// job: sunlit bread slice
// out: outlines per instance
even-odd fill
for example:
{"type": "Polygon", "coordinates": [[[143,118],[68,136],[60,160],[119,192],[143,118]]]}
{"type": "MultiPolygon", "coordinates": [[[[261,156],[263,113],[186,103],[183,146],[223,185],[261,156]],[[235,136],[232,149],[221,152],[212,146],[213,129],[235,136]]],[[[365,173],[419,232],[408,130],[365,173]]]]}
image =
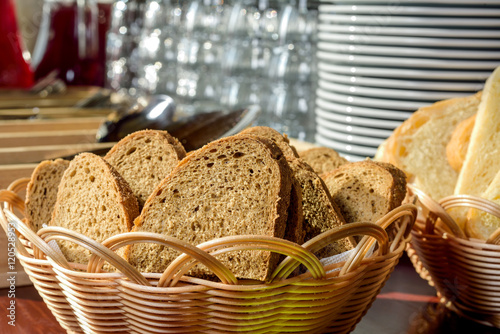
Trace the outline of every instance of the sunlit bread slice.
{"type": "MultiPolygon", "coordinates": [[[[292,182],[290,169],[282,152],[273,141],[258,136],[248,135],[237,135],[215,141],[187,155],[167,178],[162,181],[148,199],[140,216],[136,219],[134,231],[142,231],[153,232],[171,236],[195,245],[224,236],[239,235],[260,235],[284,238],[292,182]]],[[[266,281],[277,265],[278,255],[269,251],[254,250],[234,252],[217,257],[238,277],[266,281]]],[[[162,272],[180,254],[171,248],[148,244],[137,244],[129,247],[129,262],[142,272],[162,272]]],[[[188,274],[200,277],[212,275],[204,266],[196,266],[188,274]]]]}
{"type": "Polygon", "coordinates": [[[113,166],[128,183],[133,191],[138,200],[140,208],[142,208],[146,200],[152,192],[155,187],[169,174],[186,155],[185,149],[180,142],[166,131],[152,130],[142,130],[131,134],[127,136],[114,145],[104,158],[107,161],[113,166]]]}
{"type": "Polygon", "coordinates": [[[487,188],[500,169],[500,66],[489,76],[483,90],[483,94],[477,112],[476,118],[469,142],[467,153],[454,190],[454,195],[465,194],[480,196],[487,188]]]}
{"type": "Polygon", "coordinates": [[[414,184],[423,191],[436,200],[453,194],[458,177],[458,173],[449,165],[446,153],[446,148],[454,130],[459,123],[476,113],[481,99],[481,92],[471,96],[449,99],[418,109],[410,117],[394,130],[393,134],[386,141],[382,156],[382,161],[390,162],[405,172],[408,176],[408,181],[414,184]]]}
{"type": "Polygon", "coordinates": [[[57,193],[58,187],[65,170],[69,167],[69,160],[58,159],[43,161],[36,167],[32,173],[31,178],[27,186],[25,205],[25,216],[29,227],[36,232],[45,224],[49,224],[57,197],[57,193]]]}
{"type": "MultiPolygon", "coordinates": [[[[129,232],[133,226],[133,221],[139,214],[139,210],[137,200],[129,186],[116,170],[100,156],[90,153],[82,153],[74,158],[64,173],[60,183],[53,215],[49,226],[60,226],[85,235],[99,242],[119,233],[129,232]]],[[[88,262],[90,252],[70,242],[62,241],[59,244],[62,252],[69,261],[84,264],[88,262]]]]}

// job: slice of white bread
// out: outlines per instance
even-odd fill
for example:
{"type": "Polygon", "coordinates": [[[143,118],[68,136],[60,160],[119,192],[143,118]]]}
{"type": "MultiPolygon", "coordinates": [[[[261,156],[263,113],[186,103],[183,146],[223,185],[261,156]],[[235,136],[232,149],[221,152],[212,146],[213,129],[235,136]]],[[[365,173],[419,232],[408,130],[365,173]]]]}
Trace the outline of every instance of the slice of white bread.
{"type": "Polygon", "coordinates": [[[446,147],[457,124],[476,113],[481,99],[481,92],[471,96],[450,99],[438,102],[415,111],[410,117],[399,126],[387,140],[384,147],[382,160],[393,164],[407,173],[409,181],[436,200],[453,194],[457,180],[459,174],[449,165],[446,153],[446,147]]]}
{"type": "Polygon", "coordinates": [[[475,121],[476,113],[474,115],[462,121],[456,126],[446,147],[446,154],[448,161],[450,165],[455,171],[460,172],[464,162],[468,148],[470,138],[475,121]]]}
{"type": "Polygon", "coordinates": [[[280,133],[276,130],[270,127],[264,126],[253,126],[255,127],[250,127],[240,132],[240,134],[247,134],[261,136],[269,139],[273,141],[281,150],[286,157],[298,157],[298,154],[295,148],[291,145],[289,140],[287,136],[280,133]]]}
{"type": "Polygon", "coordinates": [[[321,174],[331,171],[344,164],[348,163],[348,160],[341,156],[340,156],[338,152],[333,149],[326,147],[315,147],[299,152],[300,158],[310,165],[316,173],[321,174]]]}
{"type": "MultiPolygon", "coordinates": [[[[324,182],[312,168],[299,157],[294,159],[288,159],[293,175],[300,185],[302,194],[302,200],[301,204],[304,214],[304,221],[303,226],[304,242],[324,232],[345,224],[344,218],[342,216],[339,209],[333,201],[324,182]]],[[[345,238],[332,243],[324,248],[316,254],[320,258],[327,257],[342,253],[354,247],[353,240],[345,238]]]]}
{"type": "MultiPolygon", "coordinates": [[[[134,231],[142,231],[153,232],[171,236],[195,245],[224,236],[239,235],[262,235],[283,238],[285,232],[291,187],[291,171],[283,154],[273,141],[257,136],[239,134],[212,142],[186,156],[168,177],[161,182],[148,199],[140,215],[135,222],[134,231]]],[[[237,277],[263,281],[267,280],[277,264],[280,255],[267,251],[254,250],[233,252],[217,256],[237,277]]],[[[148,244],[135,244],[128,248],[128,258],[130,263],[142,272],[163,272],[169,264],[180,254],[171,248],[148,244]]],[[[200,277],[204,277],[212,275],[204,266],[195,266],[188,274],[200,277]]]]}
{"type": "Polygon", "coordinates": [[[406,175],[399,169],[388,163],[378,162],[368,160],[364,160],[343,165],[333,171],[321,175],[331,195],[333,200],[339,208],[342,215],[347,223],[360,222],[375,222],[389,212],[401,205],[402,202],[406,195],[406,175]]]}
{"type": "MultiPolygon", "coordinates": [[[[137,200],[126,182],[113,167],[100,156],[90,153],[81,153],[74,158],[64,173],[60,183],[56,203],[49,226],[61,226],[85,235],[99,242],[117,234],[131,231],[134,219],[139,215],[139,210],[137,200]]],[[[60,240],[59,245],[66,258],[71,262],[86,264],[91,253],[73,243],[60,240]]]]}
{"type": "Polygon", "coordinates": [[[481,102],[478,109],[474,126],[470,137],[468,150],[454,190],[454,195],[465,194],[480,196],[486,189],[500,169],[500,66],[488,78],[484,87],[481,102]]]}
{"type": "MultiPolygon", "coordinates": [[[[500,218],[494,216],[483,211],[475,209],[470,209],[467,216],[466,229],[465,228],[466,233],[469,237],[486,240],[498,229],[500,228],[500,218]]],[[[500,205],[500,169],[494,178],[487,188],[483,193],[481,197],[496,203],[500,205]]]]}
{"type": "Polygon", "coordinates": [[[180,142],[166,131],[152,130],[141,130],[133,133],[127,136],[114,145],[104,158],[107,161],[114,167],[127,182],[130,186],[138,200],[140,209],[146,200],[155,188],[175,167],[186,155],[185,149],[180,142]]]}
{"type": "Polygon", "coordinates": [[[30,180],[27,186],[25,205],[25,216],[29,227],[36,232],[45,224],[49,224],[56,201],[58,187],[65,170],[67,169],[70,163],[68,160],[58,159],[42,161],[33,171],[30,180]]]}

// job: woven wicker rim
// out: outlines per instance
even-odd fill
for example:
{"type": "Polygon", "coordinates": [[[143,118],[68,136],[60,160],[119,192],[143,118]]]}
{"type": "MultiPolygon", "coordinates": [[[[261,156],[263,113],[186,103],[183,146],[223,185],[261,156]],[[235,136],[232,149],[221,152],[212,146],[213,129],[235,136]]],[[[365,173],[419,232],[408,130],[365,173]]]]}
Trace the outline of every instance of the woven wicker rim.
{"type": "MultiPolygon", "coordinates": [[[[434,200],[424,192],[413,185],[408,185],[409,189],[417,196],[420,203],[427,211],[425,222],[425,234],[434,234],[437,228],[436,223],[438,217],[452,232],[447,234],[467,241],[465,233],[448,213],[447,210],[457,207],[464,207],[477,209],[485,212],[500,218],[500,205],[496,203],[477,196],[469,195],[458,195],[445,197],[438,202],[434,200]]],[[[500,245],[500,227],[486,240],[485,244],[496,245],[500,245]]],[[[468,241],[473,243],[477,241],[468,241]]]]}
{"type": "MultiPolygon", "coordinates": [[[[64,240],[73,242],[89,250],[92,254],[85,272],[77,273],[90,277],[97,275],[116,275],[116,273],[99,273],[104,263],[108,262],[133,283],[145,286],[152,286],[144,276],[114,251],[121,247],[138,242],[152,242],[175,248],[183,253],[172,262],[160,276],[158,287],[174,287],[188,270],[199,261],[213,271],[223,284],[232,285],[238,284],[238,281],[228,268],[223,265],[215,256],[228,251],[253,249],[266,250],[288,256],[273,273],[271,283],[286,279],[301,264],[305,266],[314,279],[319,280],[326,278],[325,268],[313,253],[335,240],[356,235],[365,235],[342,267],[339,275],[345,275],[359,267],[372,245],[378,242],[377,255],[384,255],[398,247],[408,237],[417,216],[417,207],[411,204],[403,205],[392,211],[375,223],[362,222],[345,225],[326,232],[310,240],[302,246],[279,238],[259,236],[235,236],[220,238],[194,246],[177,239],[153,233],[131,232],[116,235],[100,243],[76,232],[60,227],[46,227],[39,230],[37,235],[13,213],[14,209],[24,212],[24,203],[15,192],[24,189],[29,179],[18,179],[6,190],[0,190],[0,201],[5,203],[0,215],[2,227],[7,231],[7,224],[11,225],[30,242],[36,259],[46,259],[59,266],[58,270],[71,273],[76,264],[69,264],[61,253],[49,245],[54,240],[64,240]],[[400,228],[390,245],[386,228],[396,221],[400,221],[400,228]]],[[[18,252],[25,257],[30,257],[22,243],[17,243],[18,252]]]]}

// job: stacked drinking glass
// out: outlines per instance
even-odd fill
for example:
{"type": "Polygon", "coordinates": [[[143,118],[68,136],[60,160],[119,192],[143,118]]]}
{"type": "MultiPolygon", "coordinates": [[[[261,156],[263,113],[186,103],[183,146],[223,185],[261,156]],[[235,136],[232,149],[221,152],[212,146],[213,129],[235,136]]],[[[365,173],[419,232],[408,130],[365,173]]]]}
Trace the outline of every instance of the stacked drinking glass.
{"type": "MultiPolygon", "coordinates": [[[[122,87],[132,88],[141,94],[170,94],[182,109],[189,113],[221,107],[230,108],[251,103],[260,105],[263,112],[257,124],[269,126],[298,139],[314,140],[315,53],[315,41],[317,9],[307,7],[307,0],[287,1],[251,0],[192,0],[186,1],[164,0],[146,0],[142,14],[141,27],[137,44],[129,54],[137,54],[137,71],[135,79],[123,81],[122,87]]],[[[117,89],[116,61],[111,60],[108,64],[108,82],[113,83],[113,88],[117,89]]],[[[108,55],[117,54],[111,45],[108,55]]]]}

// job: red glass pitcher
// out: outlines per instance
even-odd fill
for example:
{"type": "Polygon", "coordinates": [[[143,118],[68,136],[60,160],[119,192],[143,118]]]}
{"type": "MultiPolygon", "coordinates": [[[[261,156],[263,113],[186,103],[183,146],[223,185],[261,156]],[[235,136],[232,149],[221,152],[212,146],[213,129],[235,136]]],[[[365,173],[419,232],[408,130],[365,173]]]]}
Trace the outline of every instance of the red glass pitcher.
{"type": "Polygon", "coordinates": [[[35,79],[41,79],[54,70],[58,70],[59,76],[68,85],[81,85],[104,86],[105,81],[106,37],[113,0],[45,0],[44,5],[42,22],[33,54],[33,66],[35,70],[35,79]]]}
{"type": "Polygon", "coordinates": [[[29,65],[24,56],[26,51],[18,29],[14,0],[0,0],[0,84],[0,88],[29,88],[34,84],[33,73],[29,65]]]}

